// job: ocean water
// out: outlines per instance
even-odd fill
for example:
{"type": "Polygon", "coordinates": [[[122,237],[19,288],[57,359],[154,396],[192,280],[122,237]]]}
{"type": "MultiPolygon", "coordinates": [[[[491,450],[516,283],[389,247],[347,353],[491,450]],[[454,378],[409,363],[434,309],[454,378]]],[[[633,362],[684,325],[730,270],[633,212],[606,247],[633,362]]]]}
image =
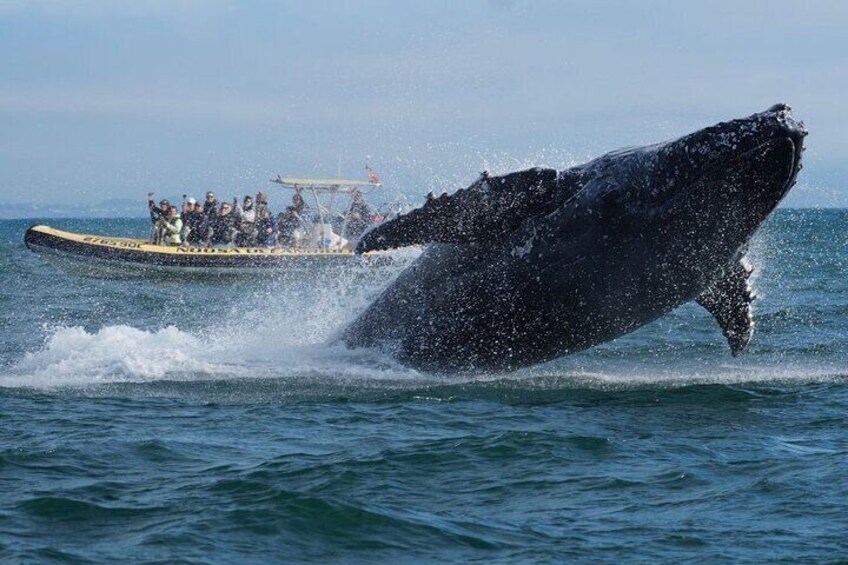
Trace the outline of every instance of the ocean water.
{"type": "MultiPolygon", "coordinates": [[[[384,562],[787,562],[846,562],[848,548],[848,211],[780,209],[765,226],[750,249],[755,275],[757,333],[746,355],[732,359],[715,323],[693,304],[608,345],[507,375],[435,377],[409,370],[374,352],[350,351],[332,344],[332,338],[395,274],[391,267],[375,274],[356,270],[233,281],[110,281],[65,276],[21,244],[28,221],[0,221],[0,557],[2,563],[110,563],[120,560],[151,563],[384,562]]],[[[107,234],[145,233],[145,220],[53,220],[54,227],[107,234]]]]}

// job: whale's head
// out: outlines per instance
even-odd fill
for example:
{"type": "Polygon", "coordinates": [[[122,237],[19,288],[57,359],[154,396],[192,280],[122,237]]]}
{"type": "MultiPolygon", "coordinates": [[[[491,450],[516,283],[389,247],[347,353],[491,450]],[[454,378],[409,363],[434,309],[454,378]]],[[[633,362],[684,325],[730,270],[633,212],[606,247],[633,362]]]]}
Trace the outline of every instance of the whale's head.
{"type": "Polygon", "coordinates": [[[652,185],[659,192],[669,216],[676,219],[676,230],[686,226],[695,238],[714,237],[738,248],[745,243],[779,203],[793,185],[801,165],[804,139],[808,132],[802,123],[794,120],[787,104],[776,104],[764,112],[747,117],[717,124],[657,147],[653,162],[654,174],[652,185]]]}
{"type": "Polygon", "coordinates": [[[669,254],[736,251],[743,246],[793,185],[798,172],[806,129],[792,118],[789,106],[779,103],[764,112],[718,124],[666,143],[614,151],[582,165],[558,173],[549,169],[532,169],[495,177],[484,174],[469,187],[454,194],[428,198],[423,207],[371,229],[360,240],[355,249],[360,252],[433,242],[465,244],[476,243],[512,250],[516,241],[526,241],[529,234],[541,243],[563,250],[582,237],[620,236],[627,244],[638,234],[640,240],[660,241],[669,254]]]}

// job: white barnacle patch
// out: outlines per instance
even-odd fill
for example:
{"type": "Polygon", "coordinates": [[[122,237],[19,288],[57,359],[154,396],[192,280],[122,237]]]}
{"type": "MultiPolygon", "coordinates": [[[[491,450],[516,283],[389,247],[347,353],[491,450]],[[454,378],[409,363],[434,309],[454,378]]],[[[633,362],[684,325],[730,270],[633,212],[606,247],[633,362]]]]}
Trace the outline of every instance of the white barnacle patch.
{"type": "Polygon", "coordinates": [[[513,248],[512,253],[513,256],[519,258],[525,258],[531,251],[535,241],[535,233],[533,236],[529,237],[523,245],[513,248]]]}
{"type": "Polygon", "coordinates": [[[494,192],[493,188],[488,179],[486,179],[481,183],[480,187],[480,191],[482,195],[482,199],[484,202],[488,202],[492,199],[494,192]]]}

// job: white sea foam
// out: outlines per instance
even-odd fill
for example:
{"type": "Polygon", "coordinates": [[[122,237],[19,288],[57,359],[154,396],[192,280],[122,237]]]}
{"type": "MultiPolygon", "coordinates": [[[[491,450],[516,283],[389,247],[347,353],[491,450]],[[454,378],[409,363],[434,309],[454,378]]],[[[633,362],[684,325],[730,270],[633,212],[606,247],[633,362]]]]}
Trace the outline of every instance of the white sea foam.
{"type": "Polygon", "coordinates": [[[156,331],[148,331],[120,325],[105,327],[93,333],[78,327],[60,328],[52,332],[41,350],[27,354],[19,363],[0,377],[0,386],[11,387],[53,388],[67,386],[75,387],[108,383],[139,383],[143,382],[265,378],[357,378],[380,379],[415,378],[420,375],[373,351],[349,350],[342,345],[277,343],[264,337],[264,327],[259,334],[246,334],[242,330],[232,331],[236,336],[223,332],[214,336],[199,337],[172,326],[156,331]]]}
{"type": "Polygon", "coordinates": [[[271,315],[269,324],[239,324],[200,336],[170,326],[156,331],[146,331],[123,325],[107,326],[92,333],[78,327],[58,328],[50,334],[41,350],[30,353],[8,372],[0,376],[0,386],[46,389],[66,387],[82,387],[110,383],[141,383],[171,381],[278,379],[294,381],[314,379],[392,388],[437,385],[483,385],[496,381],[527,388],[583,388],[612,389],[647,386],[674,387],[704,384],[783,383],[819,382],[847,379],[848,369],[845,365],[771,362],[766,359],[727,362],[678,358],[673,356],[639,360],[580,355],[562,358],[552,363],[507,374],[430,376],[402,366],[389,357],[372,350],[350,350],[340,344],[327,344],[327,328],[314,329],[312,333],[275,333],[284,323],[271,315]]]}
{"type": "Polygon", "coordinates": [[[568,360],[562,359],[551,365],[532,368],[522,372],[522,379],[543,383],[552,379],[561,385],[564,379],[572,386],[605,389],[614,389],[638,387],[651,387],[672,388],[712,384],[731,385],[781,384],[844,381],[848,378],[848,367],[843,363],[823,363],[816,365],[805,363],[753,362],[740,361],[732,363],[671,359],[658,363],[647,364],[618,359],[614,362],[577,364],[567,367],[568,360]]]}
{"type": "Polygon", "coordinates": [[[156,331],[145,331],[122,325],[105,327],[98,331],[90,333],[79,327],[59,328],[53,331],[40,351],[29,353],[0,382],[6,386],[28,386],[43,387],[91,384],[110,382],[160,380],[175,372],[190,373],[211,376],[232,373],[240,369],[218,362],[218,347],[172,326],[156,331]]]}
{"type": "Polygon", "coordinates": [[[203,325],[194,314],[191,331],[184,326],[170,326],[158,329],[141,329],[123,325],[107,325],[93,332],[80,327],[58,327],[47,330],[43,347],[27,354],[15,366],[0,371],[0,387],[32,387],[36,388],[73,387],[102,384],[254,378],[358,378],[381,379],[418,378],[418,374],[375,352],[350,350],[333,342],[335,334],[373,298],[418,252],[404,251],[397,265],[380,268],[358,267],[321,276],[316,273],[286,278],[265,285],[243,285],[228,298],[212,324],[203,325]]]}

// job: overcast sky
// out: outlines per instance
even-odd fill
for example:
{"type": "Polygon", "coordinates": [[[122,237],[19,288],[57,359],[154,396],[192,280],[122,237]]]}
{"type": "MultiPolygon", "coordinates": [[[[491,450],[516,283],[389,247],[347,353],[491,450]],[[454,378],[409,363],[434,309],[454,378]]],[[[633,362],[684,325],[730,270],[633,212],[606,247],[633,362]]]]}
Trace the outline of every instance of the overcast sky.
{"type": "Polygon", "coordinates": [[[211,189],[227,195],[272,188],[266,181],[274,174],[363,177],[366,155],[389,189],[406,193],[416,201],[429,190],[453,190],[469,182],[484,168],[499,172],[536,164],[564,168],[618,147],[666,140],[718,121],[761,111],[777,101],[788,101],[811,130],[801,184],[792,193],[790,205],[848,206],[848,114],[844,108],[848,86],[848,1],[761,1],[373,0],[232,2],[220,0],[54,0],[46,1],[0,0],[0,198],[11,203],[63,203],[144,197],[148,189],[169,197],[211,189]]]}

